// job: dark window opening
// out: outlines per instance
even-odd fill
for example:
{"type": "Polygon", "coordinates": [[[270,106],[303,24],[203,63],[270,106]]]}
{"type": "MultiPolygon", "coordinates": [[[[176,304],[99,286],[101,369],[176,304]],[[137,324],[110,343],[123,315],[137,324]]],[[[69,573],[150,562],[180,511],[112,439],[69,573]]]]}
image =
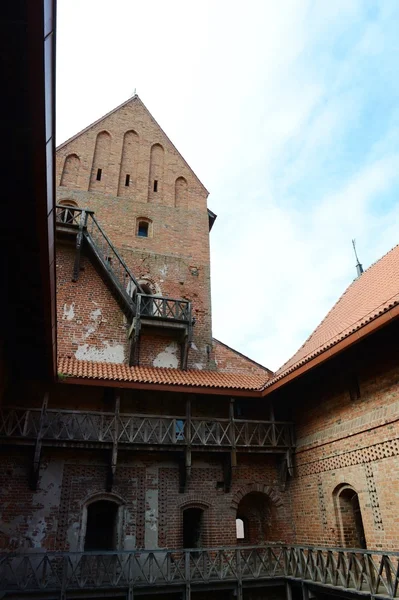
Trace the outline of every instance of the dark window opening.
{"type": "Polygon", "coordinates": [[[154,180],[154,185],[153,189],[155,193],[156,192],[158,191],[158,180],[154,180]]]}
{"type": "Polygon", "coordinates": [[[350,397],[351,401],[354,401],[360,398],[361,395],[360,390],[359,381],[357,375],[353,373],[349,375],[349,379],[348,384],[350,397]]]}
{"type": "Polygon", "coordinates": [[[125,186],[128,187],[129,187],[130,183],[130,174],[126,174],[125,181],[125,186]]]}
{"type": "Polygon", "coordinates": [[[138,225],[138,231],[137,235],[140,237],[148,237],[149,229],[149,225],[148,223],[144,221],[140,221],[138,225]]]}
{"type": "Polygon", "coordinates": [[[341,541],[345,547],[366,549],[367,547],[359,499],[358,495],[352,487],[346,487],[338,494],[338,507],[340,515],[341,541]]]}
{"type": "Polygon", "coordinates": [[[101,181],[102,174],[102,170],[103,169],[99,168],[97,170],[96,180],[99,181],[101,181]]]}
{"type": "Polygon", "coordinates": [[[187,549],[190,548],[200,548],[203,543],[203,510],[198,508],[188,508],[183,513],[183,547],[187,549]]]}
{"type": "Polygon", "coordinates": [[[244,540],[246,536],[245,533],[245,523],[243,519],[237,517],[236,522],[236,536],[237,540],[244,540]]]}
{"type": "Polygon", "coordinates": [[[87,509],[87,519],[84,551],[106,551],[115,550],[117,542],[116,526],[118,506],[113,502],[104,500],[100,500],[89,505],[87,509]]]}

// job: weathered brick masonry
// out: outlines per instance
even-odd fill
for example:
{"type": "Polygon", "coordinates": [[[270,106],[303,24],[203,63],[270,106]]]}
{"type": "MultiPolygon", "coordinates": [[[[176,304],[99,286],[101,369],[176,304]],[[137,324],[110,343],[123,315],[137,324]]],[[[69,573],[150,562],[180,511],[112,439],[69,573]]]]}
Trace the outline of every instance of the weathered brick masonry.
{"type": "MultiPolygon", "coordinates": [[[[193,343],[189,355],[189,365],[194,368],[213,368],[210,290],[209,233],[206,190],[137,97],[127,103],[60,147],[57,152],[57,202],[74,201],[79,206],[94,210],[97,219],[135,276],[155,294],[192,300],[195,320],[193,343]],[[140,218],[150,222],[148,237],[138,237],[137,232],[140,218]],[[97,181],[98,169],[101,169],[101,180],[97,181]],[[124,185],[129,174],[129,186],[124,185]]],[[[142,340],[143,364],[152,365],[158,356],[158,366],[177,366],[177,344],[171,339],[166,338],[154,347],[146,349],[148,339],[142,340]]],[[[101,351],[93,339],[93,352],[101,351]]]]}

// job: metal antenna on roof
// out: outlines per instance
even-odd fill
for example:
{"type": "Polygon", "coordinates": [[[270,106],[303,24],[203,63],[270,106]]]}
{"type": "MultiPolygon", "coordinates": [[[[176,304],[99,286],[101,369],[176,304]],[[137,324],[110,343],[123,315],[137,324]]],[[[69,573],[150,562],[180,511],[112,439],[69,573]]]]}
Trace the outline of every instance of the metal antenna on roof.
{"type": "Polygon", "coordinates": [[[357,272],[357,276],[359,277],[364,271],[363,272],[363,267],[359,260],[356,249],[356,243],[355,239],[352,239],[352,243],[355,255],[357,262],[356,266],[357,272]]]}

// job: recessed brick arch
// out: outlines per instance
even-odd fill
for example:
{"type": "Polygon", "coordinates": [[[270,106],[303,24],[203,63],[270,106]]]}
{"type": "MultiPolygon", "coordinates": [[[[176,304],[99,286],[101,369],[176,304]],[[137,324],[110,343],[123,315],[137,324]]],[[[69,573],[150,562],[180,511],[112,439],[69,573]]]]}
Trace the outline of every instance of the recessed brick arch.
{"type": "Polygon", "coordinates": [[[243,497],[251,493],[255,492],[259,492],[265,494],[272,503],[277,507],[283,506],[283,501],[279,493],[271,486],[265,484],[252,482],[241,487],[235,494],[231,502],[231,509],[237,510],[239,504],[243,497]]]}
{"type": "Polygon", "coordinates": [[[183,510],[186,508],[192,508],[190,507],[197,508],[195,507],[206,509],[211,507],[210,503],[204,499],[197,496],[193,497],[184,499],[178,502],[177,505],[178,508],[183,510]]]}

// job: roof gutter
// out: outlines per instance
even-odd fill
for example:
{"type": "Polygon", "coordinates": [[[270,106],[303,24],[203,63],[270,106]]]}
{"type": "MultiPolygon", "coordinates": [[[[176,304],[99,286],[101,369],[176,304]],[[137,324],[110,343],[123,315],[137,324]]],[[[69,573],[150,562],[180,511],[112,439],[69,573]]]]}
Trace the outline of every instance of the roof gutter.
{"type": "Polygon", "coordinates": [[[365,338],[399,317],[399,304],[395,305],[371,321],[367,323],[349,335],[321,353],[275,382],[265,386],[262,392],[263,397],[283,386],[340,353],[349,347],[361,341],[365,338]]]}

